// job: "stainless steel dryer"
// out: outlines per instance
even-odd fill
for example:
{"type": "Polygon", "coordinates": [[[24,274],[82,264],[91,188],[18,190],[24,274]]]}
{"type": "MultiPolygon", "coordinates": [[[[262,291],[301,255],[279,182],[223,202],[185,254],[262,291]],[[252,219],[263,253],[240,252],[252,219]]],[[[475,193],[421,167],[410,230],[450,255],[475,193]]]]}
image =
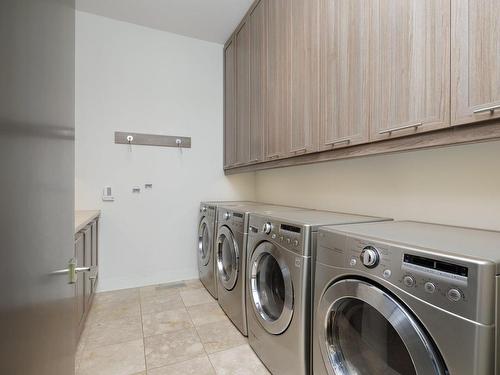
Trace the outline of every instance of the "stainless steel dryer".
{"type": "Polygon", "coordinates": [[[248,260],[247,314],[249,343],[255,352],[270,371],[275,375],[310,374],[310,347],[312,296],[312,262],[318,229],[321,225],[334,224],[343,224],[384,220],[379,218],[322,211],[305,210],[270,215],[250,214],[248,241],[248,260]]]}
{"type": "Polygon", "coordinates": [[[244,201],[238,202],[218,202],[215,201],[211,202],[201,202],[200,204],[198,224],[198,250],[197,252],[199,276],[200,280],[210,294],[215,298],[217,298],[216,272],[215,265],[216,265],[214,251],[214,247],[217,225],[217,210],[218,206],[223,204],[227,206],[243,204],[249,205],[256,204],[253,202],[244,201]]]}
{"type": "Polygon", "coordinates": [[[500,232],[494,232],[414,222],[387,222],[322,228],[319,233],[317,254],[314,303],[313,364],[315,375],[345,375],[349,374],[370,375],[485,375],[500,374],[498,364],[495,370],[495,358],[498,351],[498,323],[500,315],[497,304],[500,299],[500,232]]]}
{"type": "Polygon", "coordinates": [[[255,204],[248,206],[229,206],[223,205],[218,208],[218,225],[216,245],[216,259],[218,300],[219,304],[226,314],[243,335],[247,336],[246,294],[246,274],[248,222],[250,213],[273,214],[273,213],[294,211],[301,210],[300,208],[270,205],[259,205],[255,204]]]}

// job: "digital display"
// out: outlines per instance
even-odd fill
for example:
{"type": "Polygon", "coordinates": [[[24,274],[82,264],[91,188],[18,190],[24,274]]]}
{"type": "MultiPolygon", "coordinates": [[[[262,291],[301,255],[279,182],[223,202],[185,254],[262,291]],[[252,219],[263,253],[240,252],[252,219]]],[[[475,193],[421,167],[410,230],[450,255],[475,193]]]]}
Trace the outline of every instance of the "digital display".
{"type": "Polygon", "coordinates": [[[413,255],[408,254],[404,254],[404,262],[415,265],[448,273],[465,277],[468,277],[468,268],[466,267],[451,263],[436,260],[424,257],[413,255]]]}
{"type": "Polygon", "coordinates": [[[237,212],[233,213],[234,216],[239,218],[243,218],[243,214],[239,213],[235,213],[237,212]]]}
{"type": "Polygon", "coordinates": [[[282,223],[280,227],[282,231],[283,230],[296,233],[300,233],[301,232],[301,228],[299,227],[283,224],[282,223]]]}

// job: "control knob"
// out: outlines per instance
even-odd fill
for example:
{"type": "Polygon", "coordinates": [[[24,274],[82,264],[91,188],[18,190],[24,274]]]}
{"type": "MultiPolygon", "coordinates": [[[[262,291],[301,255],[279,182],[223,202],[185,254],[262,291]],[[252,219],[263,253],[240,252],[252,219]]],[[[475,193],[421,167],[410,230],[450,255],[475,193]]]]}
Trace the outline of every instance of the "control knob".
{"type": "Polygon", "coordinates": [[[372,246],[368,246],[363,249],[363,250],[360,257],[363,264],[365,266],[368,268],[373,268],[377,266],[379,262],[379,254],[377,250],[373,247],[372,246]]]}
{"type": "Polygon", "coordinates": [[[225,212],[224,214],[224,218],[225,220],[229,220],[231,216],[232,215],[228,212],[225,212]]]}
{"type": "Polygon", "coordinates": [[[266,222],[263,226],[262,231],[267,234],[270,234],[272,230],[272,224],[270,222],[266,222]]]}
{"type": "Polygon", "coordinates": [[[414,286],[416,283],[416,282],[413,276],[409,275],[405,275],[403,279],[403,283],[408,287],[410,288],[414,286]]]}
{"type": "Polygon", "coordinates": [[[206,206],[203,206],[200,211],[202,212],[206,212],[207,210],[206,206]]]}

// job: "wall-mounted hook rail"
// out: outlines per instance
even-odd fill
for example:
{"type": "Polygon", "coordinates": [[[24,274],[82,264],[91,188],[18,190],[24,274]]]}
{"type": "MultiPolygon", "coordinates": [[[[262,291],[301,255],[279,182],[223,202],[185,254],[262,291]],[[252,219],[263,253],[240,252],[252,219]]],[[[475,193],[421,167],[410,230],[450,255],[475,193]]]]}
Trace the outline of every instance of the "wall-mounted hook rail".
{"type": "Polygon", "coordinates": [[[142,145],[151,146],[166,147],[187,148],[191,148],[191,137],[169,136],[164,135],[146,134],[127,132],[120,132],[116,131],[115,134],[115,144],[142,145]]]}

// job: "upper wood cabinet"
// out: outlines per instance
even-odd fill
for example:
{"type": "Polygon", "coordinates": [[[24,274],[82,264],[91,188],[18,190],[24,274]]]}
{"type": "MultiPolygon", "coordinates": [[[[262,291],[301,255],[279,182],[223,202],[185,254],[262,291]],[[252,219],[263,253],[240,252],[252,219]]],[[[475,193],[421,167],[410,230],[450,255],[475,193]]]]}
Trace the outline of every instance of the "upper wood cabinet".
{"type": "Polygon", "coordinates": [[[233,167],[236,162],[236,102],[235,97],[236,91],[235,62],[234,43],[232,40],[225,49],[224,54],[224,167],[233,167]]]}
{"type": "Polygon", "coordinates": [[[267,5],[267,42],[268,46],[267,61],[267,119],[265,135],[265,159],[274,159],[285,156],[287,153],[286,145],[289,134],[289,126],[291,119],[291,82],[290,78],[291,46],[291,32],[290,28],[291,18],[291,8],[290,0],[265,0],[267,5]]]}
{"type": "Polygon", "coordinates": [[[452,102],[451,106],[452,124],[456,125],[496,118],[500,118],[500,2],[496,0],[452,0],[452,30],[451,34],[452,56],[452,102]]]}
{"type": "Polygon", "coordinates": [[[250,134],[250,162],[255,162],[262,161],[264,156],[264,140],[263,135],[267,118],[266,106],[267,94],[267,82],[266,78],[267,68],[267,7],[267,0],[261,0],[251,13],[248,19],[248,24],[250,35],[250,134]]]}
{"type": "Polygon", "coordinates": [[[376,0],[368,2],[373,12],[371,18],[373,39],[371,51],[373,85],[373,98],[371,110],[371,139],[375,140],[412,134],[447,127],[450,123],[450,0],[376,0]]]}
{"type": "Polygon", "coordinates": [[[372,78],[370,74],[370,47],[371,43],[370,20],[373,9],[365,0],[321,0],[320,21],[321,39],[321,84],[320,149],[324,150],[341,147],[349,146],[367,141],[369,137],[371,91],[372,87],[372,78]]]}
{"type": "Polygon", "coordinates": [[[319,108],[319,0],[273,0],[268,2],[268,20],[267,24],[268,42],[268,70],[267,74],[268,86],[268,112],[266,152],[266,159],[292,156],[318,150],[319,108]]]}
{"type": "Polygon", "coordinates": [[[290,157],[298,154],[317,151],[318,147],[319,119],[319,66],[319,12],[320,0],[288,0],[290,23],[290,79],[291,118],[289,125],[289,130],[286,147],[286,152],[290,157]]]}
{"type": "Polygon", "coordinates": [[[235,38],[236,54],[236,106],[237,110],[236,119],[236,165],[248,163],[250,160],[250,121],[251,117],[250,104],[250,37],[249,26],[246,21],[238,31],[235,38]]]}
{"type": "Polygon", "coordinates": [[[500,137],[500,121],[493,121],[455,131],[452,126],[500,118],[500,2],[496,0],[257,0],[226,44],[225,57],[225,168],[237,171],[247,171],[301,163],[492,139],[500,137]],[[262,162],[270,162],[261,167],[236,168],[262,162]],[[406,139],[397,138],[431,132],[406,139]],[[319,151],[323,153],[300,156],[319,151]],[[275,160],[296,157],[292,160],[275,160]]]}

